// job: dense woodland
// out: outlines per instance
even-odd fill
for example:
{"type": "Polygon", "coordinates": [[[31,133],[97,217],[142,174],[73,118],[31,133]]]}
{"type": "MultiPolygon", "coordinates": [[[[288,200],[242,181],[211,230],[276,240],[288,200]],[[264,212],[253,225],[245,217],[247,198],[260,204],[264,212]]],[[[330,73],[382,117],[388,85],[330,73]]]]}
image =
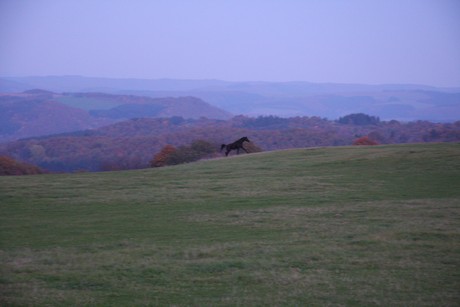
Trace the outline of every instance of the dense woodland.
{"type": "Polygon", "coordinates": [[[324,146],[337,146],[357,144],[381,144],[435,142],[460,142],[460,121],[442,124],[423,121],[404,123],[396,121],[380,121],[379,118],[362,114],[352,114],[333,121],[317,117],[304,117],[282,118],[272,116],[256,117],[237,116],[229,120],[193,119],[185,119],[181,117],[138,119],[129,120],[96,129],[43,137],[26,139],[0,144],[0,154],[21,161],[34,164],[44,169],[55,172],[96,171],[118,170],[144,168],[153,166],[154,157],[169,145],[183,154],[173,164],[192,161],[203,158],[221,157],[220,144],[229,143],[243,136],[247,136],[251,141],[252,151],[265,151],[282,149],[324,146]],[[198,141],[206,145],[203,153],[192,152],[193,145],[198,141]],[[358,141],[361,137],[366,137],[364,141],[358,141]],[[194,157],[183,158],[190,154],[194,157]]]}

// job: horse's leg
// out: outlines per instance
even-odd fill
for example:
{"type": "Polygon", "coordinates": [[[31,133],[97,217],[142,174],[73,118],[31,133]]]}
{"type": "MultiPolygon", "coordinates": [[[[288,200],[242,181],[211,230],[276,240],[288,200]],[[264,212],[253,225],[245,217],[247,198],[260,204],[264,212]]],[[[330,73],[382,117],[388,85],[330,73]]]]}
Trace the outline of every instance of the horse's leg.
{"type": "Polygon", "coordinates": [[[226,156],[228,156],[228,155],[231,150],[232,149],[227,148],[226,151],[226,156]]]}
{"type": "Polygon", "coordinates": [[[250,153],[242,146],[241,147],[246,153],[250,153]]]}
{"type": "Polygon", "coordinates": [[[237,147],[237,155],[239,155],[239,151],[240,147],[237,147]]]}

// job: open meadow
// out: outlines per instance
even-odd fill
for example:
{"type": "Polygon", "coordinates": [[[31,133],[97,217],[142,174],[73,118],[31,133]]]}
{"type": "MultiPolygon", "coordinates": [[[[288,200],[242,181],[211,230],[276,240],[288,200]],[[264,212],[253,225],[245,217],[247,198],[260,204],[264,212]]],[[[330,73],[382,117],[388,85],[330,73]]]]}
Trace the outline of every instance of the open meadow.
{"type": "Polygon", "coordinates": [[[171,167],[119,172],[38,175],[0,178],[0,306],[86,305],[111,306],[227,306],[308,306],[341,305],[374,306],[458,306],[460,302],[460,143],[340,147],[299,149],[260,153],[198,162],[171,167]]]}

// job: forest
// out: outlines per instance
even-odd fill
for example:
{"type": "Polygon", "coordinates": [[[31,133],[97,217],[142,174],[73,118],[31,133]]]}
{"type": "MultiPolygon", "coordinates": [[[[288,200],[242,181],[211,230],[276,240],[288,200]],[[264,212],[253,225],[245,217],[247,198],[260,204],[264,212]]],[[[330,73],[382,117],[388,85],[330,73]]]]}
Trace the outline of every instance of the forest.
{"type": "Polygon", "coordinates": [[[206,119],[186,119],[177,116],[166,118],[139,118],[120,122],[100,128],[48,136],[31,138],[0,144],[0,155],[38,166],[43,170],[55,172],[105,171],[147,168],[155,165],[154,158],[169,144],[176,151],[175,162],[163,165],[190,162],[199,159],[221,157],[225,155],[220,152],[220,145],[230,143],[246,135],[252,143],[245,143],[250,152],[297,148],[333,146],[412,143],[435,142],[460,142],[460,121],[452,123],[434,123],[426,121],[403,122],[395,121],[382,121],[377,117],[358,113],[345,116],[334,121],[318,117],[300,117],[282,118],[274,116],[261,116],[257,117],[237,116],[228,120],[206,119]]]}

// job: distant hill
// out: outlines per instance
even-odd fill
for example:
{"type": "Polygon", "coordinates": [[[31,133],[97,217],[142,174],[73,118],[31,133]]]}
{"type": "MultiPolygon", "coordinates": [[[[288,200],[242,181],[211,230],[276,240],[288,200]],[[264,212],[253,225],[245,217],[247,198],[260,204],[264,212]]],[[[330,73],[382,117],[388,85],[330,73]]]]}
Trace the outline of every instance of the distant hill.
{"type": "Polygon", "coordinates": [[[112,120],[98,119],[91,116],[87,111],[66,105],[56,100],[56,94],[38,91],[29,91],[21,94],[7,95],[4,94],[0,95],[0,142],[34,136],[45,135],[99,127],[113,122],[112,120]]]}
{"type": "Polygon", "coordinates": [[[69,93],[59,94],[44,90],[33,89],[20,93],[6,93],[0,94],[0,142],[36,136],[62,133],[95,128],[132,118],[143,118],[181,116],[187,118],[198,118],[203,117],[223,119],[230,118],[231,114],[208,104],[200,99],[194,97],[160,98],[143,97],[131,95],[117,95],[93,93],[69,93]]]}
{"type": "Polygon", "coordinates": [[[360,112],[373,115],[386,120],[396,119],[402,121],[427,120],[439,122],[452,122],[460,119],[460,88],[441,88],[423,85],[393,84],[375,85],[296,82],[231,82],[218,80],[128,79],[93,78],[76,76],[53,76],[49,77],[0,78],[0,92],[14,92],[37,88],[58,92],[103,92],[115,94],[148,96],[154,98],[191,96],[199,98],[214,106],[232,113],[252,116],[271,115],[286,117],[299,116],[316,116],[334,119],[352,113],[360,112]]]}
{"type": "Polygon", "coordinates": [[[92,116],[115,119],[145,118],[154,117],[163,117],[180,116],[186,118],[198,118],[203,117],[219,119],[229,119],[232,115],[228,112],[224,111],[205,102],[201,99],[189,96],[185,97],[167,97],[157,98],[135,95],[119,95],[88,92],[90,93],[65,93],[57,98],[58,101],[67,105],[87,110],[92,116]]]}
{"type": "Polygon", "coordinates": [[[250,116],[271,115],[284,117],[301,116],[316,116],[334,119],[352,113],[364,113],[373,115],[385,120],[395,119],[401,121],[427,120],[437,122],[453,122],[460,119],[460,92],[449,92],[433,89],[410,89],[386,87],[359,86],[347,88],[333,87],[327,87],[323,90],[309,92],[307,84],[304,91],[289,91],[289,86],[284,93],[282,88],[277,90],[275,84],[273,91],[249,87],[243,90],[238,88],[234,90],[202,90],[179,92],[133,91],[123,91],[123,93],[138,94],[153,97],[168,95],[175,96],[180,94],[198,97],[216,106],[235,114],[242,114],[250,116]],[[328,88],[332,92],[327,92],[328,88]]]}

